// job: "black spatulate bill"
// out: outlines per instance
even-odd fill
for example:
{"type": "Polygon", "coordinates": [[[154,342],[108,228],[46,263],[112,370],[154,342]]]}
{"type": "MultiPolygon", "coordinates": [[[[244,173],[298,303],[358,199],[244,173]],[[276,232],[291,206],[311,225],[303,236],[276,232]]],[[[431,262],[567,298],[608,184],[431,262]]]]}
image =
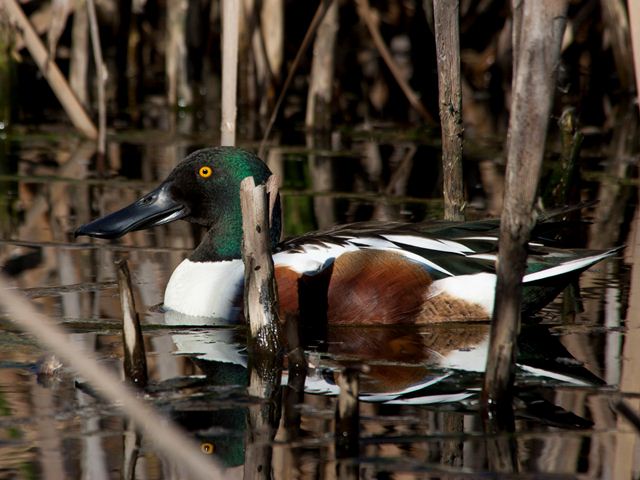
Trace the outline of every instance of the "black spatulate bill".
{"type": "Polygon", "coordinates": [[[182,202],[172,196],[169,185],[165,183],[135,202],[121,209],[83,225],[76,229],[74,233],[75,237],[84,235],[97,238],[112,239],[118,238],[131,231],[140,230],[171,222],[184,217],[189,213],[188,207],[182,202]]]}

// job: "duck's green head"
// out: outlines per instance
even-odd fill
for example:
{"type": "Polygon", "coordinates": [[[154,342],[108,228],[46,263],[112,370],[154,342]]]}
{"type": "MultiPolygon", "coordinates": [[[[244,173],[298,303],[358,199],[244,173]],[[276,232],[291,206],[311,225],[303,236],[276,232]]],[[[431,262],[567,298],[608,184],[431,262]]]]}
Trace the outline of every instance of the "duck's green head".
{"type": "MultiPolygon", "coordinates": [[[[207,227],[209,231],[205,239],[192,256],[195,261],[241,258],[242,220],[240,201],[240,183],[244,178],[252,176],[256,184],[264,184],[271,174],[267,166],[256,156],[248,151],[231,147],[218,147],[199,150],[189,155],[175,168],[161,185],[129,206],[81,226],[75,232],[76,236],[83,235],[110,239],[117,238],[131,231],[140,230],[182,219],[207,227]]],[[[272,243],[277,243],[280,235],[280,213],[279,201],[273,213],[271,231],[272,243]]]]}

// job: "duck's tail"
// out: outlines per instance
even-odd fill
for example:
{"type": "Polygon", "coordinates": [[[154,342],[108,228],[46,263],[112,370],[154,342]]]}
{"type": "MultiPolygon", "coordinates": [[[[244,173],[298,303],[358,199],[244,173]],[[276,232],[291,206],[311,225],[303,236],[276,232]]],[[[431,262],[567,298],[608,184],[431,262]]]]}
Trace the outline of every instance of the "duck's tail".
{"type": "Polygon", "coordinates": [[[554,299],[568,285],[577,278],[580,273],[602,260],[614,256],[625,247],[621,246],[604,251],[582,250],[547,252],[542,263],[534,261],[529,262],[528,271],[523,278],[523,302],[522,309],[525,315],[535,313],[554,299]]]}
{"type": "Polygon", "coordinates": [[[546,254],[544,260],[546,261],[537,268],[535,264],[529,267],[530,273],[525,274],[523,278],[523,284],[529,284],[536,283],[552,278],[556,280],[566,275],[571,275],[578,274],[595,264],[604,259],[613,256],[624,248],[624,246],[620,246],[604,251],[583,250],[561,251],[546,254]]]}

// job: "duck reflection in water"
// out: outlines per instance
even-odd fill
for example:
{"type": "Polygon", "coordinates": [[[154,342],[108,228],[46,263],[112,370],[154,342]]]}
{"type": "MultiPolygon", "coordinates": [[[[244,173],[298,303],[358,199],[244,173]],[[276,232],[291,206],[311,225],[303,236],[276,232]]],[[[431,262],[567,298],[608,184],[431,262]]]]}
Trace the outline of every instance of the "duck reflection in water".
{"type": "MultiPolygon", "coordinates": [[[[362,401],[390,404],[414,404],[419,405],[453,403],[463,410],[474,409],[480,392],[486,359],[490,326],[486,323],[446,323],[425,327],[403,326],[353,327],[329,327],[321,338],[307,339],[306,354],[309,365],[304,387],[306,394],[337,395],[339,391],[336,379],[344,365],[362,364],[369,368],[360,377],[360,397],[362,401]]],[[[559,385],[585,387],[603,384],[602,380],[571,355],[546,325],[524,325],[518,341],[519,353],[517,380],[528,392],[532,387],[559,385]]],[[[248,379],[245,329],[212,327],[202,331],[174,334],[173,339],[179,354],[190,356],[211,382],[245,385],[248,379]]],[[[552,418],[539,418],[541,422],[569,426],[585,426],[589,423],[569,416],[559,417],[554,413],[552,418]]],[[[287,370],[283,374],[283,385],[288,380],[287,370]]],[[[528,394],[521,397],[531,398],[528,394]]]]}

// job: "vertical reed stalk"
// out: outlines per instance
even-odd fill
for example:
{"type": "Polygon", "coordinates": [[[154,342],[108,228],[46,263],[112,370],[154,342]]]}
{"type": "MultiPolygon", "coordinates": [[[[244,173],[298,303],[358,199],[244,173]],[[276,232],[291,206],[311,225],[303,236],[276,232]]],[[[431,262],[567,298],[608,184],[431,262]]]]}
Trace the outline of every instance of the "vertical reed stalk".
{"type": "Polygon", "coordinates": [[[261,118],[265,118],[272,108],[275,101],[275,88],[279,81],[283,62],[284,14],[283,0],[245,0],[244,5],[249,22],[248,26],[255,68],[257,91],[252,91],[258,96],[257,101],[250,103],[259,104],[258,109],[261,118]]]}
{"type": "Polygon", "coordinates": [[[12,67],[13,61],[11,57],[11,51],[13,47],[13,31],[9,22],[2,18],[0,21],[0,132],[8,128],[11,122],[12,98],[12,67]]]}
{"type": "Polygon", "coordinates": [[[460,67],[459,14],[459,0],[434,0],[434,17],[438,75],[439,107],[442,135],[442,158],[444,182],[443,186],[444,200],[444,220],[463,221],[465,204],[463,186],[462,151],[463,130],[462,117],[462,91],[460,67]]]}
{"type": "Polygon", "coordinates": [[[168,104],[172,107],[188,105],[192,103],[192,94],[187,81],[187,65],[186,28],[187,2],[182,0],[175,0],[167,2],[167,48],[165,61],[166,63],[166,73],[168,82],[167,89],[168,104]]]}
{"type": "Polygon", "coordinates": [[[331,118],[333,90],[335,55],[335,47],[338,28],[338,3],[334,1],[328,9],[318,29],[313,48],[313,57],[310,77],[305,124],[308,129],[328,131],[331,127],[331,118]]]}
{"type": "Polygon", "coordinates": [[[86,0],[76,0],[76,5],[73,19],[71,52],[69,81],[71,88],[80,102],[86,107],[88,104],[88,94],[87,77],[89,57],[88,50],[88,31],[89,26],[88,19],[88,13],[86,5],[86,0]]]}
{"type": "Polygon", "coordinates": [[[283,61],[284,49],[284,0],[262,0],[263,5],[261,15],[261,23],[264,40],[264,45],[268,62],[273,79],[276,83],[280,81],[283,61]]]}
{"type": "Polygon", "coordinates": [[[108,74],[103,59],[96,14],[94,0],[87,0],[87,8],[90,28],[94,59],[97,73],[97,86],[98,108],[99,121],[98,132],[98,155],[104,155],[106,148],[106,107],[105,82],[108,74]]]}
{"type": "Polygon", "coordinates": [[[632,43],[630,33],[630,25],[625,6],[624,0],[601,0],[602,18],[604,24],[610,36],[611,45],[619,81],[623,90],[628,91],[632,88],[634,81],[632,43]]]}
{"type": "Polygon", "coordinates": [[[501,219],[496,294],[483,392],[483,401],[486,418],[496,420],[499,425],[513,428],[512,403],[512,386],[515,368],[516,339],[520,326],[521,284],[526,265],[526,246],[535,221],[533,209],[544,151],[548,120],[553,98],[555,76],[566,19],[567,1],[557,0],[525,0],[523,8],[523,18],[520,35],[520,50],[517,54],[517,75],[509,124],[508,155],[504,207],[501,219]]]}
{"type": "MultiPolygon", "coordinates": [[[[629,16],[629,21],[631,32],[631,38],[636,87],[636,95],[640,97],[640,1],[628,0],[627,1],[629,16]]],[[[640,109],[640,102],[638,102],[638,106],[640,109]]]]}
{"type": "Polygon", "coordinates": [[[239,2],[236,0],[223,0],[222,5],[222,91],[221,98],[222,107],[221,118],[221,145],[226,146],[234,146],[236,141],[237,83],[238,59],[239,24],[239,2]]]}
{"type": "Polygon", "coordinates": [[[26,46],[32,56],[40,71],[51,87],[54,93],[62,105],[74,126],[86,137],[94,140],[98,138],[98,133],[95,126],[71,89],[55,62],[50,60],[48,52],[19,5],[15,0],[2,0],[0,3],[11,21],[15,23],[24,40],[26,46]]]}

